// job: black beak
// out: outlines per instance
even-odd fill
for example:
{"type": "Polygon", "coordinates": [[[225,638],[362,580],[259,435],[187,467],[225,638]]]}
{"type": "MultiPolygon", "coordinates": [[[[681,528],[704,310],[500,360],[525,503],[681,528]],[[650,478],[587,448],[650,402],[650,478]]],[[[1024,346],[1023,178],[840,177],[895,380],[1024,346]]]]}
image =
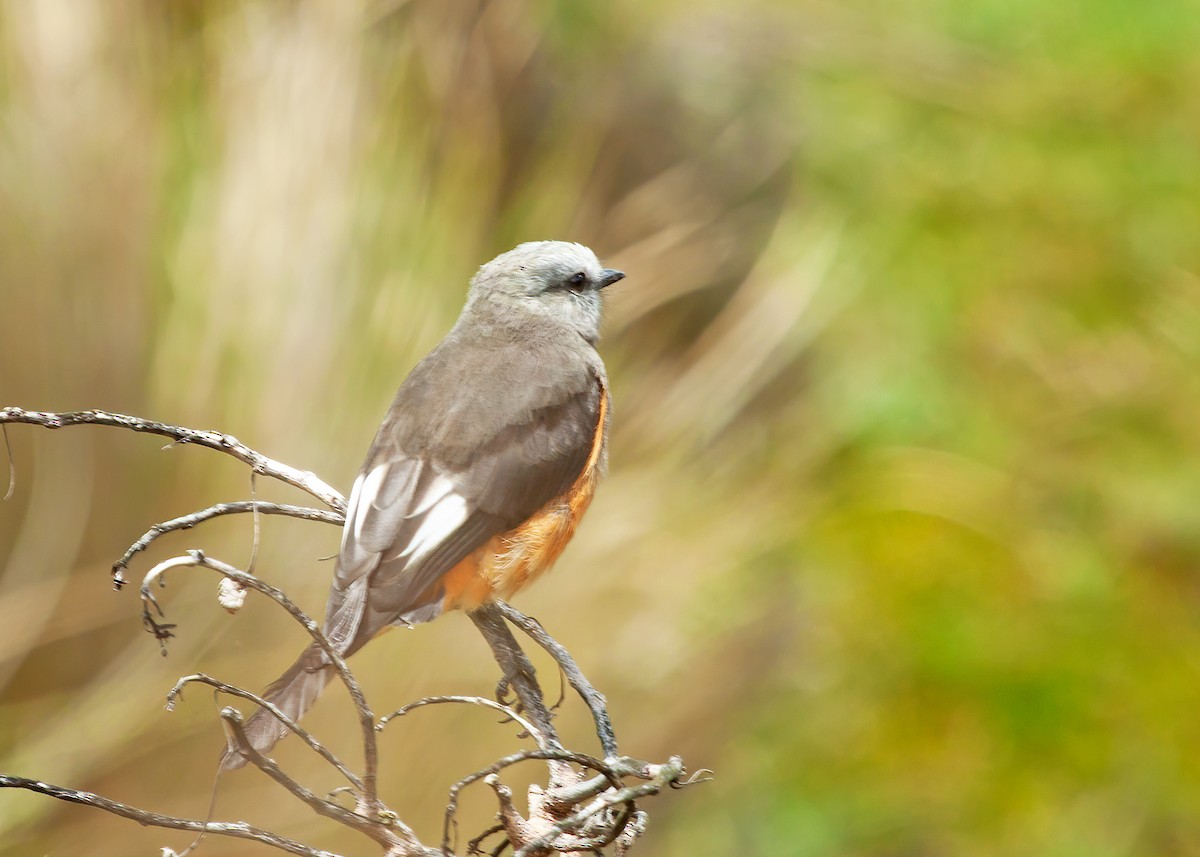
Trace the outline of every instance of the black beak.
{"type": "Polygon", "coordinates": [[[625,273],[621,271],[612,269],[603,269],[599,281],[599,288],[604,288],[613,284],[621,280],[625,277],[625,273]]]}

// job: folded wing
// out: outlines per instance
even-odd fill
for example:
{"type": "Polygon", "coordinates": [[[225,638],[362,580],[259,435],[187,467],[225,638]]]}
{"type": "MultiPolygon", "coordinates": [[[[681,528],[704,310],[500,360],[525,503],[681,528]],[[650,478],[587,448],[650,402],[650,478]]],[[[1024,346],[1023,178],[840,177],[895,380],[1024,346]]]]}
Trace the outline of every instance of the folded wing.
{"type": "Polygon", "coordinates": [[[412,430],[389,436],[386,422],[354,487],[349,504],[337,569],[327,608],[325,632],[344,654],[353,652],[389,625],[428,621],[440,613],[441,577],[492,537],[518,526],[549,502],[563,495],[579,476],[591,450],[600,412],[601,386],[596,378],[579,390],[565,392],[560,401],[536,403],[541,407],[517,409],[513,419],[497,420],[491,431],[479,431],[488,415],[461,407],[447,419],[464,423],[459,430],[444,421],[426,436],[455,438],[451,445],[413,443],[412,430]],[[478,439],[464,456],[462,439],[473,431],[478,439]]]}

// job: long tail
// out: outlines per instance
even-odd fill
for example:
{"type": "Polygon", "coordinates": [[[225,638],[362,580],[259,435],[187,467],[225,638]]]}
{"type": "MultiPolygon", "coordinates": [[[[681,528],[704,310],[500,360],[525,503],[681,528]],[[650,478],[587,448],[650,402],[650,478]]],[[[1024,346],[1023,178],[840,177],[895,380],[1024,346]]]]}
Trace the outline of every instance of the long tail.
{"type": "MultiPolygon", "coordinates": [[[[294,721],[299,721],[315,702],[318,696],[335,674],[333,666],[328,663],[321,648],[314,643],[308,647],[284,673],[263,692],[262,696],[294,721]]],[[[271,712],[260,708],[244,724],[245,732],[251,746],[261,754],[265,754],[290,731],[271,712]]],[[[244,766],[247,760],[231,745],[226,748],[222,761],[222,769],[233,770],[244,766]]]]}

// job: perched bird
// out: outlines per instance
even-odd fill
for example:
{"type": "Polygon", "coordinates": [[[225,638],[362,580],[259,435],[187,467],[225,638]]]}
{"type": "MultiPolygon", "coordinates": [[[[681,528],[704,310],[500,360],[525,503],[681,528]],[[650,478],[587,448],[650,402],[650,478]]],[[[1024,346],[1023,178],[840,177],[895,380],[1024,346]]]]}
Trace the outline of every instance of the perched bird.
{"type": "MultiPolygon", "coordinates": [[[[427,622],[452,609],[472,610],[492,600],[509,598],[548,569],[566,546],[590,502],[605,466],[610,399],[604,365],[596,350],[602,307],[601,290],[625,277],[622,272],[604,268],[590,249],[575,243],[545,241],[522,244],[482,266],[472,280],[464,309],[448,336],[419,363],[399,388],[353,486],[322,630],[342,657],[352,654],[390,626],[427,622]]],[[[324,651],[314,643],[263,694],[294,721],[301,718],[336,672],[324,651]]],[[[244,725],[252,747],[266,753],[288,730],[269,712],[260,708],[244,725]]],[[[231,744],[222,762],[226,769],[242,767],[246,759],[231,744]]]]}

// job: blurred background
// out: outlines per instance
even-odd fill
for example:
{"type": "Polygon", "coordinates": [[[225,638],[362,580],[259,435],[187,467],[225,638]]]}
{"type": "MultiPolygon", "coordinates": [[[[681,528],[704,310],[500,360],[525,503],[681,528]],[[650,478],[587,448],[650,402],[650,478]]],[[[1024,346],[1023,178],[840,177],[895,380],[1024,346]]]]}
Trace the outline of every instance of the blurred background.
{"type": "MultiPolygon", "coordinates": [[[[610,476],[556,571],[515,603],[544,621],[608,697],[625,753],[715,769],[715,782],[652,800],[645,855],[1200,855],[1200,16],[1192,2],[1103,0],[862,3],[819,0],[188,2],[28,0],[0,5],[0,404],[56,411],[95,407],[227,432],[346,491],[395,386],[453,322],[474,269],[522,239],[578,239],[630,276],[611,293],[604,343],[615,398],[610,476]]],[[[114,429],[10,427],[16,492],[0,509],[0,770],[93,791],[156,811],[202,818],[221,738],[211,695],[196,689],[169,715],[162,698],[178,676],[200,670],[259,689],[293,659],[304,634],[261,598],[233,617],[217,608],[213,576],[177,573],[161,597],[178,635],[165,659],[142,628],[136,592],[112,593],[108,566],[154,522],[249,494],[248,472],[229,458],[114,429]]],[[[482,710],[426,710],[394,724],[383,737],[385,799],[433,841],[449,784],[519,743],[482,710]]],[[[469,621],[457,615],[375,643],[353,661],[378,712],[433,693],[490,693],[496,669],[469,621]]],[[[42,796],[0,793],[0,855],[147,855],[189,840],[42,796]]],[[[332,526],[265,517],[257,571],[319,614],[339,534],[332,526]]],[[[250,820],[347,854],[374,854],[248,769],[223,782],[216,817],[250,820]]],[[[194,546],[241,566],[250,561],[252,524],[242,516],[162,539],[130,572],[194,546]]],[[[331,690],[309,723],[337,749],[356,759],[344,695],[331,690]]],[[[339,784],[289,741],[277,757],[320,790],[339,784]]],[[[570,741],[591,748],[586,711],[571,699],[558,720],[570,741]]],[[[464,831],[481,828],[495,808],[482,792],[466,800],[464,831]]],[[[260,853],[253,846],[211,840],[202,854],[260,853]]],[[[304,503],[298,492],[260,482],[259,497],[304,503]]]]}

